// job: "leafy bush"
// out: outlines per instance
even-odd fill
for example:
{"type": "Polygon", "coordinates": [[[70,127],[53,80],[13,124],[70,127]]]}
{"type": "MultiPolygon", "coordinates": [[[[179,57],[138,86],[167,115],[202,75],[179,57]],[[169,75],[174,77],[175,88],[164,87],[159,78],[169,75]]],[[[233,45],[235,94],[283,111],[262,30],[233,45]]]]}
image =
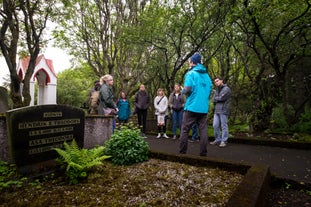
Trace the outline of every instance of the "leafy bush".
{"type": "Polygon", "coordinates": [[[306,109],[304,113],[302,114],[301,115],[300,120],[298,124],[299,124],[299,131],[302,132],[311,134],[311,109],[306,109]]]}
{"type": "Polygon", "coordinates": [[[80,180],[85,178],[88,176],[88,172],[93,166],[100,165],[104,159],[110,158],[110,156],[104,155],[104,151],[105,147],[101,146],[90,149],[79,149],[79,148],[75,140],[73,140],[70,145],[65,142],[64,145],[64,150],[59,148],[55,148],[55,149],[61,157],[56,159],[56,161],[61,164],[61,167],[66,170],[65,175],[68,180],[70,184],[77,184],[80,180]]]}
{"type": "Polygon", "coordinates": [[[297,133],[298,132],[301,136],[303,133],[303,137],[302,135],[304,141],[310,141],[311,129],[311,110],[310,108],[306,108],[304,113],[301,114],[299,118],[299,122],[291,126],[290,125],[290,130],[297,133]]]}
{"type": "Polygon", "coordinates": [[[120,126],[105,144],[105,154],[111,156],[111,160],[113,164],[120,165],[130,165],[136,163],[145,161],[149,159],[149,154],[150,148],[148,144],[140,134],[140,130],[136,128],[130,123],[130,124],[120,126]]]}
{"type": "MultiPolygon", "coordinates": [[[[281,105],[276,106],[278,107],[273,108],[273,110],[270,121],[273,126],[274,124],[274,127],[272,128],[279,129],[287,129],[288,127],[284,110],[284,107],[281,105]]],[[[294,111],[293,107],[290,105],[288,105],[287,108],[287,112],[289,116],[293,117],[295,112],[294,111]]]]}

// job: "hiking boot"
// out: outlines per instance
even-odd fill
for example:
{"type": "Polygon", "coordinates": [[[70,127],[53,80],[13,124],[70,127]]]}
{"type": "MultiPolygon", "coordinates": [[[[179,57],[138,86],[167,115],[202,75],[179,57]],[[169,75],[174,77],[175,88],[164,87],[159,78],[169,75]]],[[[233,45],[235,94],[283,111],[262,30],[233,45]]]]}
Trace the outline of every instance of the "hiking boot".
{"type": "Polygon", "coordinates": [[[158,136],[155,138],[159,139],[161,136],[160,132],[159,134],[158,132],[158,136]]]}
{"type": "Polygon", "coordinates": [[[163,137],[168,139],[169,138],[166,134],[165,132],[163,135],[163,137]]]}
{"type": "Polygon", "coordinates": [[[209,143],[212,145],[216,145],[218,143],[215,139],[215,141],[209,143]]]}
{"type": "Polygon", "coordinates": [[[226,147],[226,143],[225,142],[221,142],[219,146],[220,147],[226,147]]]}

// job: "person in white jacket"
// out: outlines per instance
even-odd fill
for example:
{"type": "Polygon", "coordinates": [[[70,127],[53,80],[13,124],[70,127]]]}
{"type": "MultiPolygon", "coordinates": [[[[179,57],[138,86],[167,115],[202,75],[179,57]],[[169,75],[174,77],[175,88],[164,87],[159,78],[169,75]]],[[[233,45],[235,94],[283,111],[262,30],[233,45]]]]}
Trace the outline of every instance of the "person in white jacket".
{"type": "Polygon", "coordinates": [[[154,104],[156,119],[157,120],[158,136],[155,138],[161,138],[161,133],[163,133],[162,137],[163,136],[165,138],[169,138],[166,134],[166,124],[168,116],[168,100],[164,93],[164,89],[160,88],[157,91],[157,95],[154,100],[154,104]]]}

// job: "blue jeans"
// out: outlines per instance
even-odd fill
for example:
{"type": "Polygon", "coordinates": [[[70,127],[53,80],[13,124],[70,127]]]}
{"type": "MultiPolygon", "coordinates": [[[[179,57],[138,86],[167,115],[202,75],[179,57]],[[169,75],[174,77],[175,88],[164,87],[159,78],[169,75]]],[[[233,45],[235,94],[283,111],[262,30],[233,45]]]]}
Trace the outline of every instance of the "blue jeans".
{"type": "Polygon", "coordinates": [[[217,142],[227,142],[229,134],[228,129],[228,115],[220,114],[214,114],[213,124],[215,140],[217,142]]]}
{"type": "Polygon", "coordinates": [[[112,133],[114,133],[116,126],[116,120],[117,119],[113,118],[112,127],[112,133]]]}
{"type": "Polygon", "coordinates": [[[198,138],[198,123],[194,123],[192,126],[192,140],[197,140],[198,138]]]}
{"type": "Polygon", "coordinates": [[[181,129],[182,121],[183,114],[183,110],[177,111],[173,110],[172,118],[173,120],[173,127],[172,132],[173,130],[173,135],[176,135],[177,128],[181,129]]]}

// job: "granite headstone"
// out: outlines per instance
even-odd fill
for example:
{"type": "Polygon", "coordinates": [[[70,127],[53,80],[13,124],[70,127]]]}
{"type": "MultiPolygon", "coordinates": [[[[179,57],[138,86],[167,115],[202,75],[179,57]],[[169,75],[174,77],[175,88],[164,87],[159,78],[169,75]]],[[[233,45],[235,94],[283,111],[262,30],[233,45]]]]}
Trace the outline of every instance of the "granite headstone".
{"type": "Polygon", "coordinates": [[[80,109],[64,105],[41,105],[37,106],[25,107],[8,111],[6,112],[10,161],[16,164],[18,169],[23,172],[26,168],[26,172],[33,165],[46,161],[53,160],[59,156],[53,148],[63,148],[63,143],[66,142],[70,143],[74,139],[81,148],[83,147],[84,133],[84,111],[80,109]]]}

